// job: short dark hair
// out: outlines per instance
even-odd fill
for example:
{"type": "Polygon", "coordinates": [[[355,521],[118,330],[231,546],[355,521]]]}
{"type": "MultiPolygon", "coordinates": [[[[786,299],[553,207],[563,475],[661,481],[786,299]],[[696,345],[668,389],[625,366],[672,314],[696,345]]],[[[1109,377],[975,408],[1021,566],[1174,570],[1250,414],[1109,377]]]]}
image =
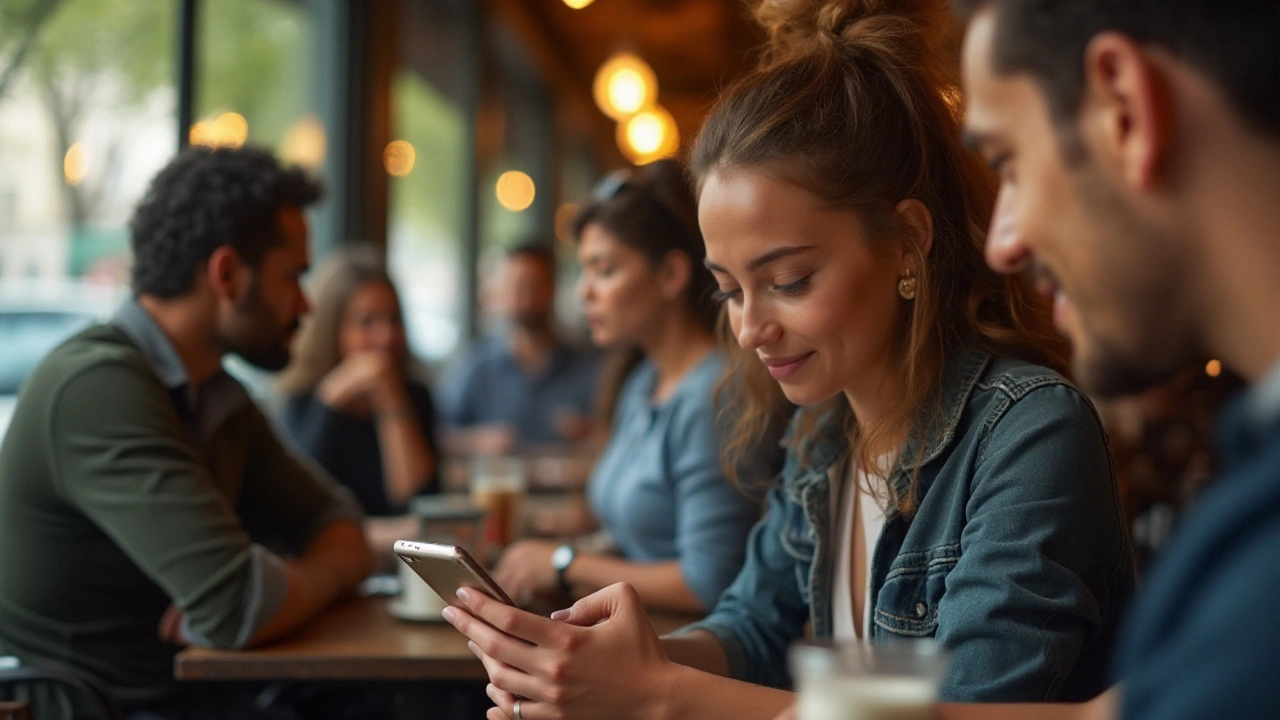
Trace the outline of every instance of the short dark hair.
{"type": "Polygon", "coordinates": [[[153,180],[129,223],[134,257],[132,284],[135,293],[167,298],[179,297],[192,289],[198,269],[219,246],[232,246],[252,267],[257,267],[268,250],[283,243],[278,226],[278,211],[287,208],[304,208],[318,201],[323,193],[320,183],[299,167],[283,167],[268,150],[247,146],[236,149],[192,147],[181,152],[153,180]]]}
{"type": "Polygon", "coordinates": [[[507,259],[527,258],[541,261],[553,277],[555,276],[557,263],[553,244],[550,240],[539,237],[533,237],[523,241],[507,250],[506,255],[507,259]]]}
{"type": "Polygon", "coordinates": [[[967,17],[989,6],[997,9],[996,28],[991,60],[996,72],[1005,75],[1021,72],[1029,73],[1042,88],[1054,118],[1060,122],[1075,116],[1083,89],[1083,54],[1088,43],[1096,34],[1110,30],[1125,34],[1140,43],[1157,46],[1209,76],[1248,124],[1263,134],[1280,140],[1280,33],[1280,4],[1273,0],[1234,0],[1228,4],[1215,0],[954,0],[955,7],[967,17]]]}

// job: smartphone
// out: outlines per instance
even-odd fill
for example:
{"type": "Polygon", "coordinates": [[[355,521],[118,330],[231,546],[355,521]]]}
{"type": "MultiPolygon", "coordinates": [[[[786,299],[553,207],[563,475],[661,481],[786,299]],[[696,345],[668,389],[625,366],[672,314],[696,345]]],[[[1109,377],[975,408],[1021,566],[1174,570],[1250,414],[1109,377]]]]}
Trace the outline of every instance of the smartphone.
{"type": "Polygon", "coordinates": [[[393,551],[443,599],[450,604],[460,604],[456,592],[461,587],[476,588],[503,603],[514,606],[516,605],[499,586],[465,550],[453,545],[402,540],[394,542],[393,551]]]}

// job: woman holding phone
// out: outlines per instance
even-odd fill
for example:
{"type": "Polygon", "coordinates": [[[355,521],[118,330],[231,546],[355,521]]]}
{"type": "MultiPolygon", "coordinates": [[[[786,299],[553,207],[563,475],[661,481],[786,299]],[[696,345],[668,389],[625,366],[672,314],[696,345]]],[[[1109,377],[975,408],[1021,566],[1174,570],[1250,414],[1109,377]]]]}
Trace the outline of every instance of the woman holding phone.
{"type": "Polygon", "coordinates": [[[952,655],[940,692],[946,700],[1035,701],[1085,699],[1105,689],[1107,663],[1118,616],[1133,587],[1132,568],[1105,437],[1092,405],[1055,370],[1063,354],[1044,303],[1017,279],[1005,279],[985,268],[982,247],[994,186],[974,156],[961,147],[948,67],[941,59],[948,10],[942,2],[889,3],[830,0],[823,2],[763,2],[756,11],[773,38],[763,66],[724,93],[698,137],[692,163],[699,190],[699,217],[725,314],[741,350],[731,361],[747,406],[734,431],[730,455],[754,444],[762,420],[784,398],[800,406],[789,431],[787,464],[748,543],[746,566],[705,621],[659,641],[628,588],[615,585],[546,620],[502,606],[474,592],[449,619],[471,638],[491,677],[492,718],[771,718],[791,702],[784,651],[810,627],[814,637],[871,643],[934,636],[952,655]]]}

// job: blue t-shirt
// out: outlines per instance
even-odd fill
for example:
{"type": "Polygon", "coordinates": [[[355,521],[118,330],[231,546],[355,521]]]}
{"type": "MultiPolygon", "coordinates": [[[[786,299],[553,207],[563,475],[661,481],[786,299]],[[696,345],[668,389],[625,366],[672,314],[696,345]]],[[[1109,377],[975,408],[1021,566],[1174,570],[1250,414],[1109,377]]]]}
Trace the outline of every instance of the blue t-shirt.
{"type": "Polygon", "coordinates": [[[1130,617],[1118,665],[1118,679],[1124,683],[1121,715],[1124,720],[1189,720],[1207,718],[1280,718],[1280,615],[1275,604],[1280,595],[1280,411],[1273,391],[1280,387],[1280,367],[1270,379],[1224,414],[1220,431],[1221,452],[1228,469],[1213,488],[1207,490],[1153,570],[1130,617]]]}
{"type": "Polygon", "coordinates": [[[722,471],[714,392],[725,362],[719,354],[711,353],[683,378],[671,396],[659,406],[649,401],[658,378],[656,366],[644,361],[627,378],[617,405],[611,437],[594,470],[588,488],[588,498],[595,515],[627,559],[636,562],[680,560],[683,579],[694,594],[708,610],[740,570],[745,554],[745,539],[760,513],[757,505],[733,488],[722,471]]]}
{"type": "Polygon", "coordinates": [[[462,428],[480,425],[506,424],[514,427],[522,443],[552,443],[564,440],[556,431],[556,414],[567,410],[584,417],[591,415],[599,358],[598,352],[575,349],[563,344],[556,344],[542,373],[527,376],[504,341],[495,338],[480,341],[439,383],[437,397],[442,418],[446,424],[462,428]]]}

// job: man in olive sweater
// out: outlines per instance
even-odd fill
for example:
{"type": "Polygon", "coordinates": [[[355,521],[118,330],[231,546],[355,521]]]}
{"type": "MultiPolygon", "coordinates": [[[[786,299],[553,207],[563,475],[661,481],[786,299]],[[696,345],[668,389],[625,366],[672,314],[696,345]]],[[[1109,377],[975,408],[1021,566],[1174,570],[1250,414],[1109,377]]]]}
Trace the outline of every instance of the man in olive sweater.
{"type": "Polygon", "coordinates": [[[320,188],[300,170],[282,168],[266,151],[247,149],[185,151],[156,177],[131,222],[134,294],[108,323],[86,330],[51,352],[27,380],[0,452],[0,654],[14,654],[25,664],[71,668],[103,683],[126,709],[183,718],[193,701],[173,682],[172,657],[184,643],[235,649],[268,641],[301,627],[335,599],[352,591],[371,568],[371,555],[360,530],[360,508],[320,470],[287,451],[241,385],[222,369],[223,354],[235,353],[263,369],[276,370],[288,363],[290,340],[308,306],[298,280],[308,265],[307,227],[302,210],[320,197],[320,188]]]}

